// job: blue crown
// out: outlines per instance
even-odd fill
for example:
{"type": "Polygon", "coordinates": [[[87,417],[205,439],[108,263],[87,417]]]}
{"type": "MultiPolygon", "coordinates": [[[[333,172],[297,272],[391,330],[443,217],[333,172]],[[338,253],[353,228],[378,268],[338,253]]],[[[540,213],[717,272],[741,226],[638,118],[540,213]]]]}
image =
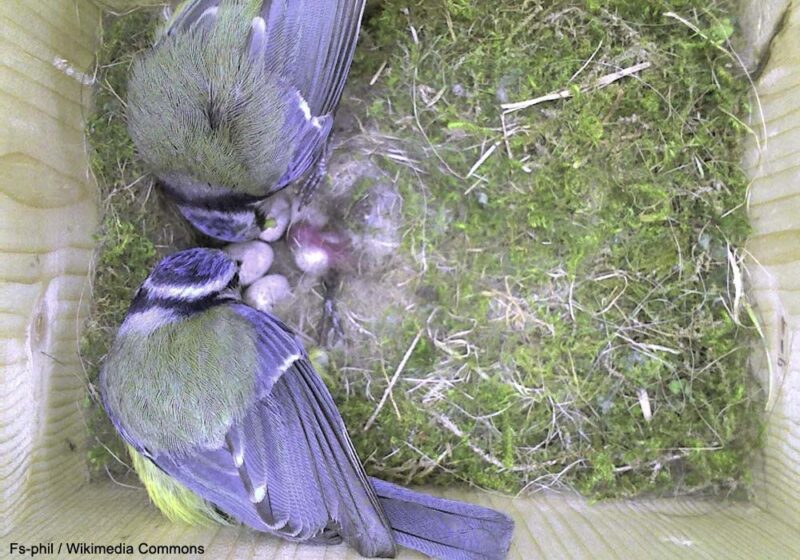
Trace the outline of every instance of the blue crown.
{"type": "Polygon", "coordinates": [[[178,252],[161,260],[144,282],[143,287],[151,298],[171,300],[192,301],[202,299],[221,292],[233,282],[238,271],[237,265],[224,252],[214,249],[196,248],[178,252]]]}

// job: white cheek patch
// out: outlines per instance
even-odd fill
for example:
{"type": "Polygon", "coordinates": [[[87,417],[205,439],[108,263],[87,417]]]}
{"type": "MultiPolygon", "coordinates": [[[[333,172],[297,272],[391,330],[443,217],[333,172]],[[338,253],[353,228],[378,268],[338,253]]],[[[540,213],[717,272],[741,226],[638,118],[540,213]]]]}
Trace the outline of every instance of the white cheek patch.
{"type": "Polygon", "coordinates": [[[148,291],[151,296],[161,299],[188,301],[193,301],[221,291],[230,283],[233,275],[224,275],[204,284],[154,284],[150,278],[145,281],[143,285],[148,291]]]}

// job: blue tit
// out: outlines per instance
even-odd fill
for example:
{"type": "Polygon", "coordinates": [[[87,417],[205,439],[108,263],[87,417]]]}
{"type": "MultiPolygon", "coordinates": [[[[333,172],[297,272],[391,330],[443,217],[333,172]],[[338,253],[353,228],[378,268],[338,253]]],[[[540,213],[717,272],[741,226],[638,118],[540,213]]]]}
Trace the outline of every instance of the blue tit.
{"type": "Polygon", "coordinates": [[[331,396],[294,333],[275,317],[242,304],[239,295],[237,265],[224,252],[213,249],[190,249],[165,258],[151,272],[136,293],[102,368],[99,383],[103,405],[119,434],[129,446],[134,465],[155,504],[169,517],[195,523],[236,522],[292,541],[328,544],[344,541],[366,557],[393,557],[399,544],[445,560],[488,560],[505,558],[514,526],[508,516],[487,508],[421,494],[366,475],[331,396]]]}
{"type": "Polygon", "coordinates": [[[258,203],[291,184],[298,184],[305,200],[324,177],[327,147],[333,119],[351,65],[365,0],[186,0],[175,11],[153,48],[134,62],[129,78],[127,106],[128,129],[140,156],[158,180],[164,192],[175,201],[181,214],[200,232],[215,239],[231,242],[255,239],[266,224],[258,203]]]}

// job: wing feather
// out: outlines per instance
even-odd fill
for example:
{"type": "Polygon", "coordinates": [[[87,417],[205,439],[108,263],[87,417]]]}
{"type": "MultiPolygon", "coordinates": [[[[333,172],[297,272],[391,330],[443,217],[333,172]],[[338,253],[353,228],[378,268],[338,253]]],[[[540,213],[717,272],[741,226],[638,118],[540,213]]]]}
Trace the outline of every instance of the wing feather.
{"type": "Polygon", "coordinates": [[[266,34],[264,57],[266,68],[283,76],[301,93],[315,116],[321,116],[333,113],[340,99],[352,60],[365,4],[365,0],[265,0],[262,4],[261,15],[265,22],[266,34]]]}
{"type": "MultiPolygon", "coordinates": [[[[315,117],[333,113],[340,99],[353,57],[366,0],[262,0],[259,18],[263,21],[263,31],[254,25],[249,47],[251,55],[263,57],[265,71],[281,76],[303,96],[315,117]]],[[[177,11],[168,25],[167,35],[193,30],[196,26],[205,27],[213,23],[220,0],[193,0],[177,11]]]]}

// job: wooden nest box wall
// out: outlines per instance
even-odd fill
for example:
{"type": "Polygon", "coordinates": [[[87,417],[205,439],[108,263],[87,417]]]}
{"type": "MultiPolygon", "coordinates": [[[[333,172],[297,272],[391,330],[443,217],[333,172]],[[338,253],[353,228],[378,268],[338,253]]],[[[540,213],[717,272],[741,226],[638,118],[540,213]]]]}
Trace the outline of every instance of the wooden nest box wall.
{"type": "MultiPolygon", "coordinates": [[[[140,545],[201,545],[207,558],[355,558],[350,549],[298,546],[239,528],[194,528],[168,522],[149,504],[145,491],[110,482],[88,482],[85,451],[87,435],[83,409],[88,390],[78,354],[78,342],[91,295],[90,274],[98,216],[97,193],[88,169],[82,121],[91,110],[91,72],[102,19],[102,8],[89,0],[0,1],[0,299],[0,557],[13,557],[11,546],[54,542],[53,557],[69,557],[60,543],[128,544],[138,552],[140,545]]],[[[546,495],[514,499],[471,493],[467,499],[502,509],[515,517],[517,528],[511,558],[800,558],[800,1],[752,4],[745,10],[753,24],[746,38],[771,52],[755,83],[760,100],[754,108],[745,166],[753,179],[749,206],[754,230],[750,242],[749,289],[764,327],[764,345],[753,349],[753,369],[768,390],[766,444],[756,469],[756,499],[751,503],[675,499],[590,503],[574,497],[546,495]],[[773,14],[788,8],[778,33],[770,42],[773,14]]],[[[442,494],[464,495],[456,489],[442,494]]],[[[417,557],[405,550],[400,557],[417,557]]]]}

